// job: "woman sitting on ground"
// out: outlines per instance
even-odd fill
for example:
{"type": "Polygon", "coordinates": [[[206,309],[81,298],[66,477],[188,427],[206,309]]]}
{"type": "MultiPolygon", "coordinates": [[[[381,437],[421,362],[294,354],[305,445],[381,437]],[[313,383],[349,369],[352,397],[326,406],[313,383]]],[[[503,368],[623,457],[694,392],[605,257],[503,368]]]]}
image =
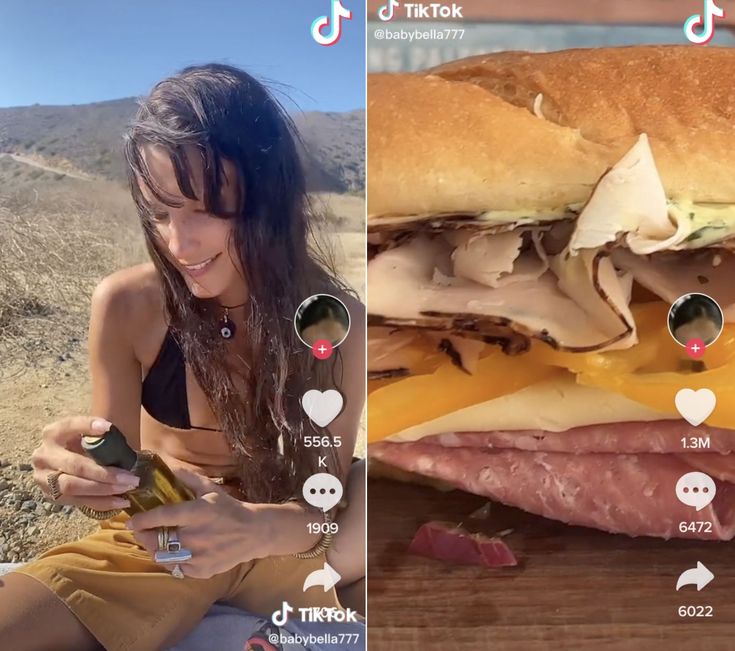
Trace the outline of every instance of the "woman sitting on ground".
{"type": "Polygon", "coordinates": [[[53,649],[151,650],[169,647],[187,635],[218,600],[268,617],[287,600],[293,607],[342,607],[335,589],[303,588],[305,577],[328,562],[342,577],[338,587],[364,586],[364,463],[351,463],[365,394],[364,308],[308,248],[310,209],[291,119],[262,84],[243,71],[222,64],[189,68],[159,83],[142,103],[124,141],[130,184],[152,262],[113,273],[99,284],[92,298],[89,343],[93,415],[67,418],[47,426],[32,459],[36,482],[54,502],[75,505],[102,522],[99,529],[83,539],[53,548],[0,581],[0,639],[3,647],[15,651],[53,649]],[[114,422],[133,448],[155,450],[197,494],[194,500],[160,507],[131,517],[114,511],[129,505],[123,494],[138,481],[131,473],[97,465],[81,451],[81,435],[105,432],[114,422]],[[352,333],[328,360],[320,361],[299,340],[293,325],[295,311],[305,298],[319,292],[340,297],[352,314],[352,333]],[[341,478],[346,493],[335,519],[340,529],[324,554],[323,535],[310,532],[308,524],[323,522],[324,514],[302,501],[302,485],[317,472],[329,472],[341,478]],[[306,390],[336,388],[343,394],[344,408],[328,430],[341,436],[341,447],[306,446],[304,437],[329,433],[307,420],[300,403],[306,390]],[[163,526],[176,533],[192,559],[173,568],[153,560],[163,526]]]}

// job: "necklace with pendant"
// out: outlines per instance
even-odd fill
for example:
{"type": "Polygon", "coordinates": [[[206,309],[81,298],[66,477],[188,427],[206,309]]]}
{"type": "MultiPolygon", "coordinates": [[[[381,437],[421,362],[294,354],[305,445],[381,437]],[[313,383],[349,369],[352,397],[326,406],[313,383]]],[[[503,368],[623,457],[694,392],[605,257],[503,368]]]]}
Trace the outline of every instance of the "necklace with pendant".
{"type": "Polygon", "coordinates": [[[225,312],[219,324],[220,328],[220,335],[226,340],[233,338],[236,332],[236,327],[233,321],[229,317],[229,310],[238,308],[244,306],[246,303],[234,306],[221,306],[224,308],[225,312]]]}

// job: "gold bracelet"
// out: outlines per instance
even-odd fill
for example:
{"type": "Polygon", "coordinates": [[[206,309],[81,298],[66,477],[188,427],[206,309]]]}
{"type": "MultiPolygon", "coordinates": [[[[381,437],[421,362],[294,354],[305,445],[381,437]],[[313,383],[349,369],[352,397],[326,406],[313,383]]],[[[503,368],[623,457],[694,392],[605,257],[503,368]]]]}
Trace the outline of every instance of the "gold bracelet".
{"type": "MultiPolygon", "coordinates": [[[[334,535],[331,531],[326,531],[313,547],[306,551],[298,553],[294,553],[293,556],[300,559],[312,559],[324,553],[328,549],[332,542],[334,535]]],[[[332,523],[332,519],[328,511],[324,511],[324,521],[327,525],[332,523]]]]}
{"type": "Polygon", "coordinates": [[[123,511],[120,509],[115,509],[103,511],[97,510],[90,507],[83,505],[76,507],[86,516],[93,519],[98,520],[106,520],[116,516],[123,511]]]}

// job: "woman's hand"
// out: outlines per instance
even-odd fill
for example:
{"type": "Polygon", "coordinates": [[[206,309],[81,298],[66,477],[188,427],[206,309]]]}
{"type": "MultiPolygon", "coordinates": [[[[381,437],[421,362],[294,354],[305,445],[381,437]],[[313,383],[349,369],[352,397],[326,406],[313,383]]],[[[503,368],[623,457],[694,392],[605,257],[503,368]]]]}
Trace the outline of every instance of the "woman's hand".
{"type": "Polygon", "coordinates": [[[54,503],[76,505],[85,505],[98,510],[108,510],[128,507],[130,502],[121,495],[139,484],[139,478],[124,470],[99,465],[84,453],[81,446],[82,435],[93,434],[102,435],[112,426],[108,421],[90,416],[76,416],[59,420],[43,428],[42,443],[32,452],[31,461],[34,469],[33,478],[45,496],[52,501],[48,478],[51,473],[58,470],[63,471],[58,477],[58,485],[62,495],[54,503]]]}
{"type": "Polygon", "coordinates": [[[192,554],[191,561],[179,564],[186,577],[205,579],[227,571],[239,564],[269,555],[266,550],[268,535],[263,515],[256,505],[242,502],[226,493],[222,488],[205,477],[181,468],[177,468],[172,471],[195,492],[197,499],[179,503],[163,505],[142,513],[135,514],[126,524],[140,545],[153,555],[158,549],[158,527],[179,527],[178,536],[182,549],[188,549],[192,554]]]}

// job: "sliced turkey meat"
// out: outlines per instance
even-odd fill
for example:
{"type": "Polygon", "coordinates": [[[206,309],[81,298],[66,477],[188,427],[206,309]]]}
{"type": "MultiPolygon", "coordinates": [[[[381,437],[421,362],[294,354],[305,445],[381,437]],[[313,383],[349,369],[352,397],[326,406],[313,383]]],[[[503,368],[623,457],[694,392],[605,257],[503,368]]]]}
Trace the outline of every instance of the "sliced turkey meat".
{"type": "Polygon", "coordinates": [[[508,285],[512,283],[537,280],[549,267],[546,254],[541,246],[542,233],[539,229],[525,230],[520,228],[509,232],[497,234],[472,233],[462,232],[445,233],[444,237],[455,247],[451,254],[453,276],[467,279],[494,288],[508,285]]]}
{"type": "Polygon", "coordinates": [[[559,349],[582,351],[627,348],[636,342],[634,325],[625,301],[629,288],[617,275],[606,257],[600,253],[586,260],[583,268],[578,267],[576,261],[556,261],[556,267],[565,271],[567,263],[576,265],[568,274],[579,284],[583,283],[597,293],[600,300],[589,303],[596,314],[591,314],[559,288],[557,276],[549,270],[533,281],[524,280],[499,287],[489,287],[465,278],[454,276],[451,256],[452,248],[443,238],[420,235],[403,245],[380,253],[368,265],[368,283],[370,287],[370,313],[381,317],[381,325],[414,326],[438,330],[451,330],[481,336],[499,325],[526,336],[538,338],[559,349]],[[613,316],[601,318],[597,313],[602,305],[613,316]],[[445,278],[451,278],[450,282],[437,282],[436,269],[445,278]]]}
{"type": "Polygon", "coordinates": [[[432,364],[432,360],[439,361],[448,357],[457,366],[471,374],[475,371],[481,351],[485,348],[484,342],[453,335],[448,333],[406,328],[370,327],[368,333],[368,375],[373,379],[408,375],[432,364]],[[432,350],[428,355],[421,351],[432,350]]]}
{"type": "Polygon", "coordinates": [[[722,249],[706,249],[696,252],[680,253],[664,252],[648,256],[638,256],[625,249],[617,249],[610,255],[615,266],[630,273],[637,282],[667,302],[671,303],[684,294],[699,291],[713,298],[722,308],[727,322],[735,322],[735,253],[722,249]]]}
{"type": "Polygon", "coordinates": [[[582,249],[599,249],[623,236],[625,244],[634,254],[645,254],[668,249],[683,242],[691,233],[691,219],[676,220],[670,216],[665,191],[656,167],[646,134],[642,134],[636,143],[617,164],[602,176],[578,218],[569,246],[573,254],[582,249]]]}

